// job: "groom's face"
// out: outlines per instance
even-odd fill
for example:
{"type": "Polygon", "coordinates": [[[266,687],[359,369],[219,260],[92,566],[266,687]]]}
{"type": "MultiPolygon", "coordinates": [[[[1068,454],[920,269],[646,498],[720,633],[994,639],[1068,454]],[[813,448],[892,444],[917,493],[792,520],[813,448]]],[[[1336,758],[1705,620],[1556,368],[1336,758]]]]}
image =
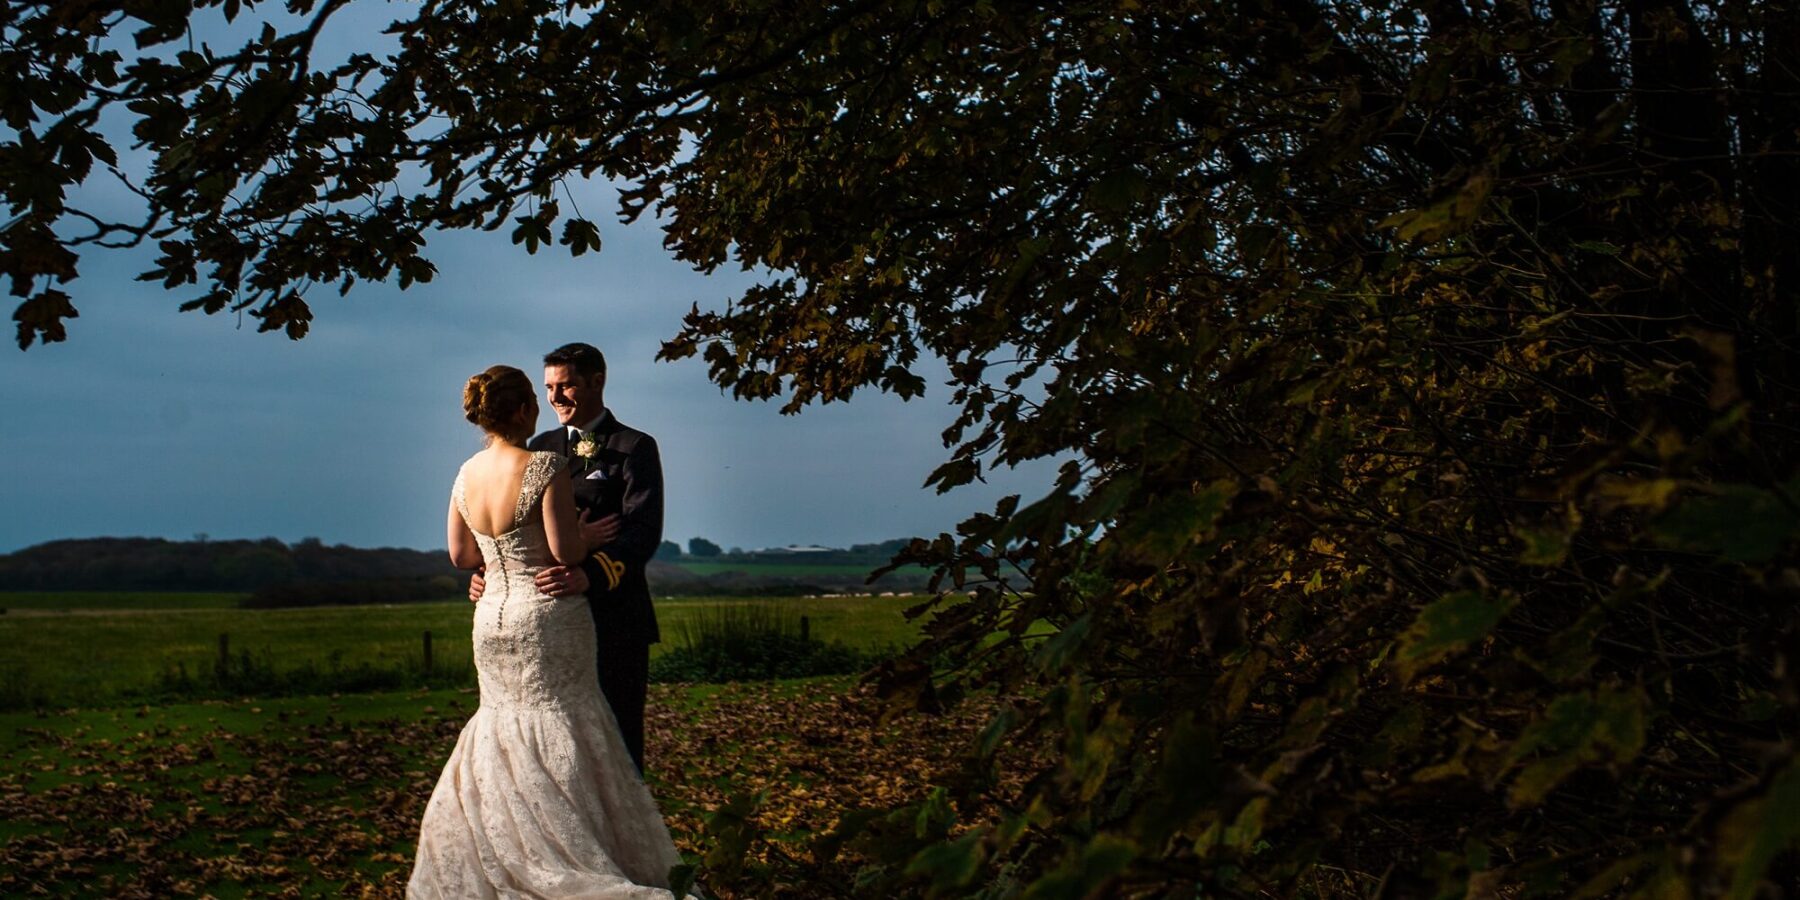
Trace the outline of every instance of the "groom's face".
{"type": "Polygon", "coordinates": [[[562,426],[581,426],[600,414],[603,408],[602,394],[604,375],[584,377],[571,366],[550,365],[545,367],[544,384],[548,401],[562,426]]]}

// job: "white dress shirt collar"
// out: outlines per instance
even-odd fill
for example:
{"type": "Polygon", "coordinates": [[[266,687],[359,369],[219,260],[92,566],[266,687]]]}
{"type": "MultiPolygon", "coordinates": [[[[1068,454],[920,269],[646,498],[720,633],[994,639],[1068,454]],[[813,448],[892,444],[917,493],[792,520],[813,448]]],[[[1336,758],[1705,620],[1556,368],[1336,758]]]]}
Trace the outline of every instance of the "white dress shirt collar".
{"type": "Polygon", "coordinates": [[[577,432],[594,433],[611,412],[603,407],[598,415],[582,425],[573,425],[565,426],[565,431],[572,441],[577,438],[577,432]]]}

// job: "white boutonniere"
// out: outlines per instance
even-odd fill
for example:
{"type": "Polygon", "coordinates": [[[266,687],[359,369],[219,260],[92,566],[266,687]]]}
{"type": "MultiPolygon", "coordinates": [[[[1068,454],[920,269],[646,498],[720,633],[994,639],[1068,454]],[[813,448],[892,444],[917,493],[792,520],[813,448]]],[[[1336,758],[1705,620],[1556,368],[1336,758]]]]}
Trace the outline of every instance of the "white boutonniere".
{"type": "Polygon", "coordinates": [[[573,456],[591,464],[597,459],[600,449],[599,443],[592,434],[585,432],[580,432],[579,437],[571,449],[573,456]]]}

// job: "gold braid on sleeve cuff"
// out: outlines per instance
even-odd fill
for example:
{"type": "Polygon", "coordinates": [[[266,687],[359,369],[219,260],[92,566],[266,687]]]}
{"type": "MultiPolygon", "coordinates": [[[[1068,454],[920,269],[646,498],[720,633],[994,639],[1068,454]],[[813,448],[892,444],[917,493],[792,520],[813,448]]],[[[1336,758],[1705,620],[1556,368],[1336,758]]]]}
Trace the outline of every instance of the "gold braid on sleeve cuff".
{"type": "Polygon", "coordinates": [[[608,590],[616,590],[620,583],[626,570],[626,563],[614,560],[605,551],[596,551],[591,558],[599,564],[606,576],[608,584],[608,590]]]}

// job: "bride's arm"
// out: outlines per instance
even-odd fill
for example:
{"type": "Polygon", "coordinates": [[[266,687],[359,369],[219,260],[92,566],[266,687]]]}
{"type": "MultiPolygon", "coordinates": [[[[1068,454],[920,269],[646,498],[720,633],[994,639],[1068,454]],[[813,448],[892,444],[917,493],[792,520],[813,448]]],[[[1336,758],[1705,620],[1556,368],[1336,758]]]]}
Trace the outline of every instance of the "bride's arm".
{"type": "Polygon", "coordinates": [[[543,493],[543,515],[550,552],[558,563],[565,566],[577,566],[586,558],[587,547],[580,533],[579,518],[574,502],[572,484],[568,478],[559,475],[551,478],[543,493]]]}
{"type": "Polygon", "coordinates": [[[453,566],[460,569],[474,569],[480,567],[483,562],[482,554],[472,532],[460,514],[453,499],[449,507],[447,527],[447,538],[450,556],[453,566]]]}

